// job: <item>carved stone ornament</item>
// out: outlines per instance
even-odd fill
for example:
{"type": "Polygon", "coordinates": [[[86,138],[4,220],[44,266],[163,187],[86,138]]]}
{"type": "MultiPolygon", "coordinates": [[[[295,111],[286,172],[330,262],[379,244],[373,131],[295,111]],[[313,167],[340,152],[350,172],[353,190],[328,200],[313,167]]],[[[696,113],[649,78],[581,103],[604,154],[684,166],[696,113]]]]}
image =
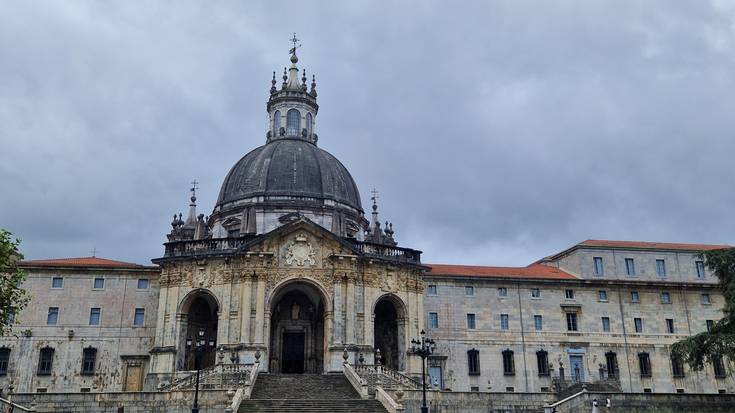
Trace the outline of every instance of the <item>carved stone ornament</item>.
{"type": "Polygon", "coordinates": [[[315,253],[312,245],[304,235],[298,235],[288,246],[286,251],[285,260],[286,264],[299,266],[310,265],[316,265],[315,253]]]}

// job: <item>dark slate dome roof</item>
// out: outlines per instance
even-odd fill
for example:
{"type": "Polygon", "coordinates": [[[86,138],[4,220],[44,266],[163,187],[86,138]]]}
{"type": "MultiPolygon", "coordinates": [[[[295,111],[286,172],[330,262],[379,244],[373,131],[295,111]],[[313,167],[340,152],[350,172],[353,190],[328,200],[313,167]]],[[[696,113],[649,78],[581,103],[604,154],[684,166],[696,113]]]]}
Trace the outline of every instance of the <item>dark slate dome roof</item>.
{"type": "Polygon", "coordinates": [[[356,184],[347,169],[333,155],[311,143],[300,139],[278,139],[252,150],[237,162],[227,175],[221,188],[216,209],[224,208],[228,204],[244,199],[261,196],[268,197],[297,197],[314,198],[320,200],[329,199],[352,207],[362,212],[360,196],[356,184]]]}

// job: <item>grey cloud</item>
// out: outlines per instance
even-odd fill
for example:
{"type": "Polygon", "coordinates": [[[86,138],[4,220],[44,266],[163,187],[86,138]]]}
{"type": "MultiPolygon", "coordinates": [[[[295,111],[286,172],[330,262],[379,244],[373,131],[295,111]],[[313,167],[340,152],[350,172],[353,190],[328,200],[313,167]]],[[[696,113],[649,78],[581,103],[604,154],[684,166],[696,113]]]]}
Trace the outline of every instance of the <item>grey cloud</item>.
{"type": "Polygon", "coordinates": [[[139,4],[120,2],[35,3],[18,1],[0,4],[0,182],[0,224],[22,237],[28,258],[86,255],[95,245],[103,256],[145,263],[160,254],[172,213],[186,210],[188,182],[195,177],[201,182],[200,210],[210,212],[225,173],[242,155],[265,141],[265,102],[271,74],[287,64],[288,36],[295,30],[303,42],[300,65],[317,76],[320,110],[317,125],[321,146],[339,158],[355,177],[367,206],[371,187],[380,189],[382,218],[393,221],[400,244],[424,250],[426,262],[523,265],[586,238],[731,243],[735,225],[729,213],[735,199],[732,189],[733,65],[735,8],[725,2],[682,1],[512,2],[334,2],[311,5],[294,2],[188,2],[139,4]]]}

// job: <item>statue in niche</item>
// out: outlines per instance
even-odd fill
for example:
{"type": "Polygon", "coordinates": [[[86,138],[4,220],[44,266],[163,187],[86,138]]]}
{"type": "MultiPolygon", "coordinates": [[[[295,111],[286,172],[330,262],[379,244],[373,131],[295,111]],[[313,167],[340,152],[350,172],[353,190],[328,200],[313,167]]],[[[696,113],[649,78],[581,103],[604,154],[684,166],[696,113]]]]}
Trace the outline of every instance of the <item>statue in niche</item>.
{"type": "Polygon", "coordinates": [[[291,319],[294,320],[299,320],[300,318],[300,305],[296,302],[294,302],[291,308],[291,319]]]}

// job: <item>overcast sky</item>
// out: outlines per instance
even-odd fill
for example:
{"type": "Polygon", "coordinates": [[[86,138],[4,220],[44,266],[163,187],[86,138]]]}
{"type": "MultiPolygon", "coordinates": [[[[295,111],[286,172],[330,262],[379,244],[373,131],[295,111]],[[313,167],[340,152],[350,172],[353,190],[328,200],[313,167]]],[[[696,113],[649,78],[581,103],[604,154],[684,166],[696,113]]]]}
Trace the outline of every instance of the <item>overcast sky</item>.
{"type": "Polygon", "coordinates": [[[265,142],[267,97],[273,70],[280,73],[288,62],[289,39],[294,30],[302,41],[299,66],[317,75],[320,110],[317,122],[319,145],[343,161],[357,182],[366,210],[373,186],[380,191],[381,219],[393,221],[399,245],[421,249],[426,263],[524,265],[588,238],[681,242],[735,243],[733,155],[735,151],[735,1],[544,1],[288,2],[284,1],[64,2],[18,0],[0,2],[0,224],[22,238],[27,259],[86,256],[96,247],[99,256],[142,263],[161,255],[173,212],[186,211],[191,179],[200,180],[199,210],[209,215],[226,172],[242,155],[265,142]]]}

